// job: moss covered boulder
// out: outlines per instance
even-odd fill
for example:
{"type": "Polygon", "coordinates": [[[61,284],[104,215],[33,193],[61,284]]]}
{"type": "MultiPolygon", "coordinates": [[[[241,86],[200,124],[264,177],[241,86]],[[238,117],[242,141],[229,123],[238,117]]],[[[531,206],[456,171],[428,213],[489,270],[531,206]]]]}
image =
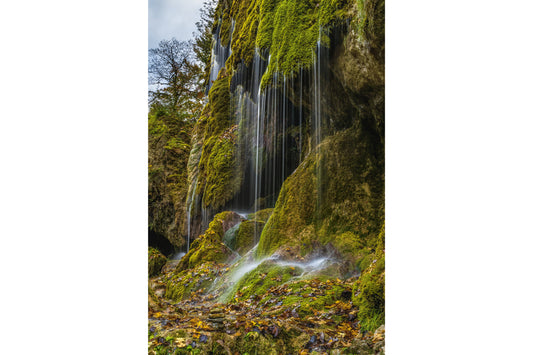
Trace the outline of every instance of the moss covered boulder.
{"type": "Polygon", "coordinates": [[[253,248],[256,243],[256,241],[261,233],[264,226],[264,222],[260,221],[250,220],[245,220],[231,229],[224,235],[224,243],[230,248],[234,251],[241,255],[246,253],[253,248]]]}
{"type": "Polygon", "coordinates": [[[359,278],[354,285],[353,302],[359,309],[358,316],[361,325],[361,329],[369,331],[374,331],[385,322],[385,268],[384,229],[382,229],[376,244],[376,248],[375,253],[371,254],[372,259],[359,278]]]}
{"type": "Polygon", "coordinates": [[[348,260],[353,268],[365,255],[369,254],[379,234],[384,218],[384,164],[383,149],[375,146],[380,137],[360,125],[338,133],[325,139],[318,149],[307,156],[300,166],[284,182],[272,215],[264,227],[256,253],[260,257],[270,255],[280,248],[294,247],[303,255],[325,245],[332,245],[344,259],[348,260]]]}
{"type": "Polygon", "coordinates": [[[148,251],[148,263],[149,277],[153,277],[158,275],[161,271],[161,270],[167,261],[167,258],[160,252],[157,249],[150,247],[148,251]]]}
{"type": "Polygon", "coordinates": [[[268,209],[263,209],[258,211],[250,214],[246,217],[250,220],[254,220],[266,223],[272,214],[274,209],[272,208],[266,208],[268,209]]]}
{"type": "Polygon", "coordinates": [[[226,211],[216,215],[211,223],[205,233],[192,242],[189,251],[180,261],[176,269],[179,271],[195,268],[196,266],[206,262],[213,262],[222,263],[234,256],[234,252],[223,243],[223,236],[229,229],[241,221],[242,219],[237,213],[226,211]]]}

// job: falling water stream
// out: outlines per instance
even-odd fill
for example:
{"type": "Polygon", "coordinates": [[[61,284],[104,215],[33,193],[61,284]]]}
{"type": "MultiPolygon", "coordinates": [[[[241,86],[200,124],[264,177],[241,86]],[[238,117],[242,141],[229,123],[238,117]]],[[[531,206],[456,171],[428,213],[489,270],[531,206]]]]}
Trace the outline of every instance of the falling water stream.
{"type": "MultiPolygon", "coordinates": [[[[300,64],[293,74],[274,71],[271,84],[262,87],[261,82],[272,60],[267,52],[256,48],[251,64],[239,63],[235,68],[230,85],[231,96],[230,111],[234,124],[238,125],[237,159],[241,159],[244,178],[238,195],[224,208],[247,212],[241,213],[244,219],[247,214],[269,207],[273,207],[283,182],[298,166],[308,153],[313,151],[318,155],[323,135],[324,122],[328,122],[322,110],[324,69],[327,64],[326,48],[322,46],[319,35],[316,48],[312,51],[313,61],[309,69],[300,64]]],[[[198,199],[196,178],[192,191],[187,200],[187,251],[194,236],[192,225],[194,219],[201,212],[201,231],[206,229],[214,211],[204,207],[198,199]]],[[[222,46],[220,35],[220,24],[213,36],[210,77],[207,90],[209,90],[231,54],[231,40],[235,22],[232,21],[229,44],[222,46]]],[[[234,262],[231,282],[237,282],[239,278],[268,259],[270,262],[283,263],[273,256],[256,261],[251,253],[256,248],[260,238],[260,230],[255,223],[254,249],[234,262]]],[[[319,258],[306,263],[296,262],[292,266],[301,268],[305,272],[322,268],[327,259],[319,258]]],[[[321,188],[320,159],[317,159],[317,210],[321,204],[321,188]]]]}

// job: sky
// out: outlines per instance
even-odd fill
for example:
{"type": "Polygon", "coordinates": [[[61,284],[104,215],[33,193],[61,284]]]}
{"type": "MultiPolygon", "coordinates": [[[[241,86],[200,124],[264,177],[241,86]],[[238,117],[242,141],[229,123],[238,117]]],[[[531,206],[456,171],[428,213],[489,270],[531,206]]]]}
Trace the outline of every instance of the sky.
{"type": "Polygon", "coordinates": [[[200,19],[200,15],[199,11],[202,6],[204,0],[149,0],[148,15],[148,44],[149,48],[155,48],[162,39],[170,39],[174,37],[179,40],[185,40],[192,39],[192,33],[196,30],[195,23],[200,19]]]}

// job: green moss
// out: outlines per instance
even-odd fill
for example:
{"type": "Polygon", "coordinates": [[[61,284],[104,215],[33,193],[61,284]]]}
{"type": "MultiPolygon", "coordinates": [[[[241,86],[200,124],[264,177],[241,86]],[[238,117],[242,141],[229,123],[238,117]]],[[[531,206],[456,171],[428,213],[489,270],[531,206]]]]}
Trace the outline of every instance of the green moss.
{"type": "Polygon", "coordinates": [[[299,294],[287,297],[283,300],[283,304],[289,306],[298,305],[298,315],[303,316],[311,315],[317,311],[323,311],[329,306],[331,306],[342,299],[341,297],[342,293],[346,291],[345,287],[337,285],[330,285],[324,290],[323,294],[319,294],[318,296],[313,296],[317,291],[310,286],[308,282],[301,282],[300,285],[296,284],[291,284],[291,289],[299,294]]]}
{"type": "Polygon", "coordinates": [[[256,268],[248,273],[243,277],[239,281],[234,288],[234,292],[230,294],[228,299],[232,299],[234,296],[240,299],[246,299],[252,296],[263,296],[271,288],[282,284],[288,281],[293,277],[301,274],[301,269],[287,266],[282,266],[274,264],[268,261],[265,261],[256,268]]]}
{"type": "Polygon", "coordinates": [[[243,174],[237,154],[238,150],[236,145],[238,125],[232,125],[229,109],[230,103],[229,78],[221,70],[221,74],[215,82],[209,93],[209,105],[204,111],[202,121],[205,121],[204,135],[201,156],[198,163],[198,179],[197,194],[202,196],[202,207],[214,210],[220,209],[239,191],[243,174]]]}
{"type": "Polygon", "coordinates": [[[226,46],[227,46],[230,40],[231,36],[231,20],[230,15],[228,11],[223,12],[223,16],[221,24],[220,33],[221,45],[225,47],[226,46]]]}
{"type": "Polygon", "coordinates": [[[215,17],[214,30],[220,25],[220,35],[222,44],[226,46],[231,36],[232,40],[231,46],[232,54],[228,60],[228,72],[231,73],[238,63],[243,62],[249,65],[252,61],[256,49],[269,50],[270,60],[267,72],[263,79],[262,86],[272,83],[273,73],[279,72],[289,76],[297,72],[300,67],[308,68],[312,65],[315,55],[316,46],[319,38],[323,46],[329,46],[329,40],[328,33],[331,28],[350,18],[349,9],[353,2],[345,0],[243,0],[230,3],[220,2],[217,8],[215,17]],[[233,35],[230,34],[232,17],[235,21],[233,35]]]}
{"type": "Polygon", "coordinates": [[[207,121],[207,125],[205,131],[205,138],[216,136],[218,136],[224,132],[230,124],[229,124],[231,120],[229,108],[230,102],[230,93],[229,91],[230,77],[225,75],[224,70],[221,70],[219,77],[214,83],[209,93],[209,108],[210,110],[207,121]]]}
{"type": "Polygon", "coordinates": [[[353,303],[359,308],[358,315],[362,330],[373,331],[385,322],[385,266],[384,239],[384,229],[382,228],[376,244],[377,244],[376,252],[372,255],[374,258],[369,266],[363,272],[361,276],[354,285],[353,292],[353,303]]]}
{"type": "Polygon", "coordinates": [[[186,270],[179,272],[176,271],[167,277],[167,282],[165,296],[166,297],[178,302],[187,298],[194,292],[202,292],[210,285],[216,276],[217,269],[215,263],[211,262],[206,262],[193,269],[186,270]]]}
{"type": "Polygon", "coordinates": [[[242,60],[249,65],[252,61],[256,47],[255,40],[259,23],[259,5],[262,0],[242,0],[233,4],[238,3],[238,8],[236,8],[235,19],[235,27],[232,40],[232,54],[228,61],[234,66],[242,60]]]}
{"type": "Polygon", "coordinates": [[[274,210],[273,208],[268,208],[266,209],[260,210],[254,213],[249,214],[247,217],[250,220],[254,220],[266,223],[270,217],[274,210]]]}
{"type": "Polygon", "coordinates": [[[185,203],[187,192],[187,173],[186,166],[190,149],[190,132],[192,127],[178,115],[163,108],[152,108],[149,114],[148,125],[149,132],[148,141],[148,176],[149,228],[153,231],[164,236],[176,247],[180,247],[186,243],[184,237],[187,233],[184,229],[185,203]]]}
{"type": "Polygon", "coordinates": [[[282,186],[274,211],[263,229],[256,253],[256,256],[260,257],[270,255],[278,248],[282,246],[291,246],[298,245],[303,241],[300,237],[300,233],[304,230],[307,225],[311,223],[315,212],[316,180],[313,172],[314,162],[312,155],[308,160],[304,161],[296,170],[293,174],[286,179],[282,186]]]}
{"type": "Polygon", "coordinates": [[[269,65],[262,82],[263,87],[272,82],[273,74],[279,72],[289,76],[297,72],[301,67],[309,68],[314,61],[316,46],[319,38],[323,46],[329,46],[329,29],[349,17],[347,11],[350,2],[343,0],[324,0],[320,1],[310,0],[248,0],[241,1],[237,12],[235,7],[236,22],[232,46],[233,52],[231,62],[234,66],[242,60],[249,64],[253,57],[256,48],[269,50],[270,60],[269,65]]]}
{"type": "Polygon", "coordinates": [[[158,250],[154,248],[150,247],[149,246],[148,253],[148,264],[149,266],[148,271],[149,277],[153,277],[159,275],[163,266],[164,266],[167,261],[167,258],[158,250]]]}
{"type": "Polygon", "coordinates": [[[229,257],[233,256],[233,252],[223,243],[223,237],[226,231],[240,220],[240,216],[233,212],[226,211],[216,215],[206,231],[203,235],[201,235],[192,242],[188,253],[181,258],[176,270],[181,271],[186,269],[190,269],[207,262],[212,262],[221,263],[227,261],[229,257]]]}
{"type": "Polygon", "coordinates": [[[240,169],[239,159],[237,159],[236,140],[236,135],[235,131],[237,127],[236,125],[229,129],[221,136],[217,138],[210,138],[216,141],[209,156],[205,172],[206,174],[206,185],[203,197],[203,205],[207,207],[211,207],[215,209],[222,207],[237,193],[240,188],[242,175],[240,169]]]}
{"type": "Polygon", "coordinates": [[[258,221],[246,220],[241,223],[236,235],[235,240],[234,250],[242,255],[249,251],[255,244],[256,236],[256,232],[258,240],[265,223],[258,221]]]}
{"type": "Polygon", "coordinates": [[[361,41],[372,41],[376,43],[376,45],[380,46],[384,45],[384,41],[385,29],[384,25],[385,7],[385,0],[355,0],[354,14],[353,17],[358,37],[361,41]]]}
{"type": "Polygon", "coordinates": [[[353,267],[374,249],[374,245],[384,219],[383,211],[384,197],[383,151],[377,148],[372,136],[367,134],[361,129],[351,128],[324,139],[318,152],[311,152],[295,171],[284,182],[273,212],[265,226],[256,252],[257,256],[271,255],[274,251],[283,246],[294,246],[299,248],[302,256],[314,248],[313,243],[324,245],[331,243],[353,267]],[[345,154],[348,150],[353,153],[345,154]]]}

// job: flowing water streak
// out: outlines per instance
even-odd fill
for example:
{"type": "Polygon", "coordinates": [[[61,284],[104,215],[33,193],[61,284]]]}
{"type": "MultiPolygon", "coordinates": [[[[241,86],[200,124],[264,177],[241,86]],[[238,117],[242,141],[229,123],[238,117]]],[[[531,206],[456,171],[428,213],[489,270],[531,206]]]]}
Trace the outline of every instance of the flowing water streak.
{"type": "MultiPolygon", "coordinates": [[[[313,74],[314,80],[313,84],[314,90],[313,89],[314,94],[312,100],[313,104],[314,138],[314,143],[316,158],[317,193],[317,202],[316,200],[318,214],[320,213],[322,204],[322,175],[323,173],[321,163],[322,158],[320,154],[320,145],[322,138],[322,129],[323,125],[322,118],[322,102],[324,99],[321,88],[323,79],[322,67],[326,64],[322,61],[328,58],[323,58],[323,52],[325,49],[321,44],[320,35],[319,33],[319,38],[317,42],[316,53],[313,63],[313,74]]],[[[323,30],[320,27],[320,32],[323,30]]]]}
{"type": "Polygon", "coordinates": [[[224,277],[214,281],[209,291],[210,293],[218,290],[225,289],[219,297],[219,301],[225,301],[228,295],[230,295],[238,283],[248,274],[264,263],[285,267],[292,267],[299,270],[299,274],[292,279],[296,279],[321,271],[336,262],[334,258],[327,256],[318,256],[306,261],[297,261],[283,260],[276,254],[266,257],[257,259],[253,256],[257,247],[256,244],[250,251],[234,260],[230,267],[230,273],[224,277]]]}
{"type": "MultiPolygon", "coordinates": [[[[264,73],[270,62],[270,55],[265,64],[263,61],[257,48],[256,48],[254,56],[253,74],[252,83],[252,93],[255,93],[255,99],[256,109],[251,112],[256,115],[250,119],[255,121],[255,158],[254,167],[255,175],[254,198],[253,207],[256,214],[259,207],[259,200],[261,193],[261,174],[263,169],[262,158],[262,154],[264,153],[263,138],[263,119],[265,111],[265,97],[262,93],[261,86],[261,81],[264,73]]],[[[259,231],[256,224],[254,224],[254,243],[256,246],[259,241],[259,231]]]]}
{"type": "Polygon", "coordinates": [[[286,118],[287,114],[286,109],[287,102],[286,83],[286,77],[287,76],[283,75],[283,95],[281,96],[282,102],[282,127],[283,125],[282,132],[282,171],[281,176],[283,181],[285,178],[285,164],[286,152],[285,148],[286,144],[286,118]]]}
{"type": "Polygon", "coordinates": [[[220,34],[222,19],[219,19],[219,24],[213,36],[212,48],[211,53],[211,60],[209,82],[207,83],[207,87],[206,94],[208,94],[210,89],[217,78],[219,72],[225,65],[225,63],[231,54],[231,44],[235,22],[232,18],[229,43],[224,47],[221,42],[220,34]]]}
{"type": "Polygon", "coordinates": [[[188,230],[187,239],[187,252],[189,251],[190,247],[190,242],[192,235],[191,215],[192,205],[196,206],[197,198],[196,194],[197,182],[198,184],[197,174],[196,177],[194,181],[194,186],[192,194],[189,198],[190,198],[187,204],[187,232],[188,230]]]}

